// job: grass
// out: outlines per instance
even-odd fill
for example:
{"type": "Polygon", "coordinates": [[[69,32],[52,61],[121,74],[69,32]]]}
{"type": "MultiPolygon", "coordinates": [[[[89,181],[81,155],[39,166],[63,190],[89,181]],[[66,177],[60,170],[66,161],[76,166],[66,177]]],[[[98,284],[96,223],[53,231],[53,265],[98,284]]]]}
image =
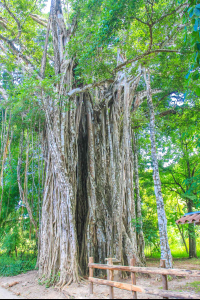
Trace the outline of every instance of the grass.
{"type": "Polygon", "coordinates": [[[195,281],[191,283],[187,283],[187,287],[191,287],[196,291],[194,292],[199,293],[200,291],[200,281],[195,281]]]}
{"type": "Polygon", "coordinates": [[[15,276],[22,273],[25,273],[31,270],[34,270],[36,265],[37,260],[38,259],[33,256],[34,255],[26,256],[26,261],[25,259],[15,258],[13,255],[12,257],[6,256],[5,254],[1,256],[0,257],[0,276],[7,277],[11,276],[15,276]]]}
{"type": "MultiPolygon", "coordinates": [[[[171,252],[174,259],[182,259],[186,258],[187,259],[189,258],[189,254],[187,253],[185,249],[181,248],[171,248],[171,252]]],[[[151,253],[151,256],[149,253],[145,253],[147,258],[155,258],[160,259],[160,255],[162,255],[158,252],[153,252],[155,253],[151,253]]],[[[198,249],[197,252],[197,256],[200,257],[200,249],[198,249]]]]}
{"type": "MultiPolygon", "coordinates": [[[[172,254],[173,258],[188,258],[189,256],[189,255],[185,250],[179,249],[181,250],[177,249],[172,249],[172,254]]],[[[197,256],[200,257],[200,251],[198,248],[197,252],[197,256]]]]}

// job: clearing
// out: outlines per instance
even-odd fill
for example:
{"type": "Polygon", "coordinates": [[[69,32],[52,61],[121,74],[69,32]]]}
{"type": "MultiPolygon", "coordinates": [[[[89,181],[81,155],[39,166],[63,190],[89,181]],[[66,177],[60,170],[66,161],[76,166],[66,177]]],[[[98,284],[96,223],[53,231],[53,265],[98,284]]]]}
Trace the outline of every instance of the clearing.
{"type": "MultiPolygon", "coordinates": [[[[109,299],[109,288],[105,286],[98,286],[94,285],[94,294],[91,298],[89,295],[89,285],[87,281],[80,284],[73,284],[61,291],[55,288],[47,288],[38,284],[38,275],[37,271],[31,271],[26,274],[22,274],[14,277],[0,278],[0,287],[15,282],[19,283],[8,290],[4,290],[6,295],[2,298],[0,293],[0,299],[24,299],[20,297],[24,297],[26,299],[97,299],[109,299]],[[21,296],[12,298],[10,293],[8,298],[6,298],[9,291],[21,296]]],[[[184,278],[169,278],[169,289],[176,291],[187,291],[192,293],[196,292],[198,300],[200,297],[200,278],[192,278],[186,277],[184,278]]],[[[150,277],[147,276],[137,275],[137,285],[149,287],[153,287],[157,289],[162,289],[162,281],[159,275],[155,276],[151,275],[150,277]]],[[[200,270],[200,259],[182,259],[180,260],[174,260],[174,268],[186,269],[193,270],[200,270]]],[[[115,299],[132,299],[132,293],[116,289],[115,290],[115,299]]],[[[147,261],[147,267],[159,267],[159,259],[152,259],[147,261]]],[[[138,299],[161,299],[161,298],[143,294],[138,294],[138,299]]],[[[130,283],[130,278],[126,280],[122,280],[120,281],[130,283]]],[[[115,279],[117,281],[117,274],[115,279]]],[[[2,289],[0,289],[1,294],[2,289]]]]}

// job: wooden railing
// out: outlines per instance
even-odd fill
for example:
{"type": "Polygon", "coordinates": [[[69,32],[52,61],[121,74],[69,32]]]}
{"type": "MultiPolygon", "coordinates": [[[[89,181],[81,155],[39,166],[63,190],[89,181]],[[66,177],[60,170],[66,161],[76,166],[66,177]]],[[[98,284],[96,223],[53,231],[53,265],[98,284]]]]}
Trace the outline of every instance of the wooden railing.
{"type": "Polygon", "coordinates": [[[168,284],[167,277],[168,275],[180,277],[184,276],[196,277],[200,277],[200,270],[192,270],[170,269],[165,269],[165,260],[161,260],[161,268],[152,268],[136,267],[136,262],[135,258],[131,260],[131,266],[114,266],[112,258],[108,259],[108,265],[99,264],[95,264],[93,257],[90,257],[88,266],[89,268],[90,293],[93,294],[93,284],[104,285],[109,286],[110,299],[114,299],[114,288],[116,288],[129,291],[133,293],[133,299],[137,299],[137,292],[141,293],[153,295],[162,297],[165,299],[171,298],[186,299],[198,299],[198,295],[193,294],[184,292],[176,292],[168,290],[168,284]],[[162,276],[163,290],[158,290],[144,287],[136,285],[136,273],[151,274],[157,274],[162,276]],[[132,284],[123,283],[114,281],[114,271],[123,271],[131,273],[132,284]],[[106,281],[102,279],[94,278],[94,269],[107,270],[108,272],[108,277],[106,281]]]}

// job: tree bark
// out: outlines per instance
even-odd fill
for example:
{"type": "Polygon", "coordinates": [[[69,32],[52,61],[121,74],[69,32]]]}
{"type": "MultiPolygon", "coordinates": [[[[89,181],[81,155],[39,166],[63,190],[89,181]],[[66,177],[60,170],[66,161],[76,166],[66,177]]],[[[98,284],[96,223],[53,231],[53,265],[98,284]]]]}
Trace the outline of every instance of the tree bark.
{"type": "Polygon", "coordinates": [[[150,79],[150,73],[148,69],[148,75],[146,70],[144,67],[144,78],[146,83],[147,93],[147,101],[149,109],[150,115],[150,130],[151,148],[151,152],[153,167],[153,174],[155,194],[157,203],[158,221],[160,238],[161,254],[161,259],[167,260],[166,261],[166,267],[168,268],[172,268],[172,257],[168,241],[167,226],[167,221],[166,217],[164,203],[161,188],[161,183],[160,179],[158,163],[156,146],[155,127],[155,116],[152,98],[150,79]]]}
{"type": "MultiPolygon", "coordinates": [[[[129,100],[128,94],[120,94],[112,106],[105,105],[103,109],[97,112],[92,105],[89,93],[83,95],[83,100],[79,97],[76,111],[69,110],[65,115],[64,132],[68,133],[63,136],[65,152],[56,144],[54,130],[47,129],[48,134],[47,138],[49,153],[46,174],[46,180],[43,204],[41,233],[40,276],[45,275],[49,278],[52,274],[56,275],[61,269],[62,285],[74,281],[78,281],[78,268],[82,275],[87,273],[88,256],[93,256],[97,262],[105,263],[105,257],[114,257],[126,263],[136,254],[137,262],[140,263],[137,248],[136,233],[132,225],[132,218],[135,218],[135,207],[133,191],[133,167],[129,116],[120,123],[119,119],[129,100]],[[80,116],[78,131],[76,131],[76,116],[80,116]],[[73,251],[69,254],[70,245],[74,245],[73,251]],[[70,265],[71,260],[77,258],[71,267],[70,265]],[[69,272],[76,267],[76,274],[69,272]],[[81,115],[77,112],[81,104],[81,115]],[[123,107],[122,112],[118,110],[123,107]],[[72,207],[70,216],[70,205],[72,207]],[[75,240],[71,239],[72,234],[75,240]],[[62,175],[64,179],[60,180],[62,175]]],[[[62,132],[57,129],[57,136],[62,132]]]]}
{"type": "Polygon", "coordinates": [[[144,254],[145,244],[144,236],[143,231],[142,211],[141,204],[140,190],[139,183],[139,174],[138,169],[139,171],[138,162],[138,155],[137,142],[134,130],[133,131],[132,135],[133,137],[133,141],[134,161],[134,171],[135,183],[136,203],[136,215],[137,219],[136,219],[139,225],[139,228],[137,234],[137,240],[138,252],[141,260],[144,264],[146,263],[146,259],[144,254]]]}
{"type": "MultiPolygon", "coordinates": [[[[196,247],[196,240],[195,229],[194,224],[188,224],[188,228],[189,242],[189,258],[197,258],[196,247]]],[[[191,213],[193,211],[192,206],[192,201],[188,199],[187,201],[188,213],[191,213]]]]}

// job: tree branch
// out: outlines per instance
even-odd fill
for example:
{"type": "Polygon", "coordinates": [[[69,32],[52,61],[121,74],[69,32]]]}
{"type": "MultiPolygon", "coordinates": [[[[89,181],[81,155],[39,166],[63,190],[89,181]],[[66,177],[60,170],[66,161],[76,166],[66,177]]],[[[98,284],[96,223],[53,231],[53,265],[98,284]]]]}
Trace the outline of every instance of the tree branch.
{"type": "Polygon", "coordinates": [[[137,61],[151,54],[160,53],[177,53],[180,51],[178,50],[162,49],[155,49],[157,50],[153,50],[149,51],[149,50],[133,59],[128,60],[116,67],[115,70],[117,72],[121,70],[121,69],[127,65],[137,61]]]}
{"type": "Polygon", "coordinates": [[[7,26],[8,22],[7,19],[6,19],[2,17],[0,17],[0,25],[3,27],[8,31],[12,32],[7,26]]]}
{"type": "Polygon", "coordinates": [[[43,79],[44,78],[46,66],[47,53],[48,45],[50,30],[50,17],[48,23],[47,27],[47,31],[46,35],[45,44],[43,55],[41,65],[40,75],[43,79]]]}
{"type": "Polygon", "coordinates": [[[0,43],[0,47],[2,51],[6,54],[7,52],[2,43],[1,41],[0,43]]]}
{"type": "Polygon", "coordinates": [[[157,20],[153,22],[153,26],[154,25],[158,23],[167,17],[174,14],[178,11],[179,11],[179,9],[183,7],[188,5],[188,2],[186,2],[180,5],[175,9],[173,11],[169,12],[162,16],[157,20]]]}
{"type": "MultiPolygon", "coordinates": [[[[139,91],[141,92],[137,92],[135,95],[135,100],[133,104],[133,109],[131,110],[135,111],[136,111],[136,110],[143,102],[143,101],[147,96],[147,91],[139,91]]],[[[152,91],[152,95],[157,94],[162,92],[162,90],[158,89],[153,89],[152,91]]]]}
{"type": "Polygon", "coordinates": [[[95,83],[87,85],[81,88],[77,88],[70,91],[68,94],[69,97],[73,96],[75,94],[82,93],[92,88],[100,86],[108,82],[113,83],[114,81],[115,80],[107,79],[109,80],[105,80],[98,83],[95,83]]]}
{"type": "Polygon", "coordinates": [[[169,114],[173,114],[174,115],[178,113],[173,109],[171,109],[166,111],[165,111],[159,114],[159,117],[163,117],[169,115],[169,114]]]}
{"type": "MultiPolygon", "coordinates": [[[[176,193],[181,196],[182,194],[176,190],[172,188],[167,187],[165,187],[171,191],[175,192],[176,193]]],[[[162,183],[163,186],[167,185],[169,183],[162,183]]]]}
{"type": "Polygon", "coordinates": [[[43,26],[46,27],[48,26],[48,21],[46,19],[42,18],[39,16],[35,14],[30,14],[30,16],[34,21],[43,26]]]}
{"type": "Polygon", "coordinates": [[[18,19],[17,18],[11,11],[7,5],[5,0],[2,0],[5,2],[3,3],[1,2],[2,5],[7,11],[10,15],[15,21],[17,25],[18,29],[18,33],[17,37],[19,40],[20,35],[21,37],[22,30],[21,25],[18,19]]]}
{"type": "Polygon", "coordinates": [[[171,92],[170,92],[166,94],[160,99],[159,100],[157,104],[156,103],[155,107],[158,107],[161,101],[164,100],[164,99],[172,94],[177,92],[178,91],[173,91],[171,92]]]}
{"type": "Polygon", "coordinates": [[[154,27],[150,24],[147,26],[149,26],[150,36],[150,42],[149,46],[148,51],[151,51],[153,43],[153,34],[152,27],[154,27]]]}
{"type": "Polygon", "coordinates": [[[145,22],[140,19],[136,17],[134,17],[132,18],[143,24],[148,26],[150,24],[146,22],[145,22]]]}
{"type": "Polygon", "coordinates": [[[192,176],[193,178],[196,170],[196,168],[198,164],[198,161],[193,169],[192,174],[192,176]]]}
{"type": "Polygon", "coordinates": [[[185,191],[182,186],[176,179],[172,171],[170,170],[169,170],[174,180],[174,181],[176,184],[177,185],[180,187],[183,192],[184,194],[185,192],[185,191]]]}
{"type": "Polygon", "coordinates": [[[8,97],[6,91],[2,88],[0,86],[0,93],[5,101],[6,99],[7,101],[8,97]]]}
{"type": "Polygon", "coordinates": [[[32,64],[28,58],[17,49],[13,42],[8,39],[0,34],[0,39],[7,43],[9,47],[15,55],[18,55],[26,64],[31,66],[34,70],[35,68],[33,64],[32,64]]]}

